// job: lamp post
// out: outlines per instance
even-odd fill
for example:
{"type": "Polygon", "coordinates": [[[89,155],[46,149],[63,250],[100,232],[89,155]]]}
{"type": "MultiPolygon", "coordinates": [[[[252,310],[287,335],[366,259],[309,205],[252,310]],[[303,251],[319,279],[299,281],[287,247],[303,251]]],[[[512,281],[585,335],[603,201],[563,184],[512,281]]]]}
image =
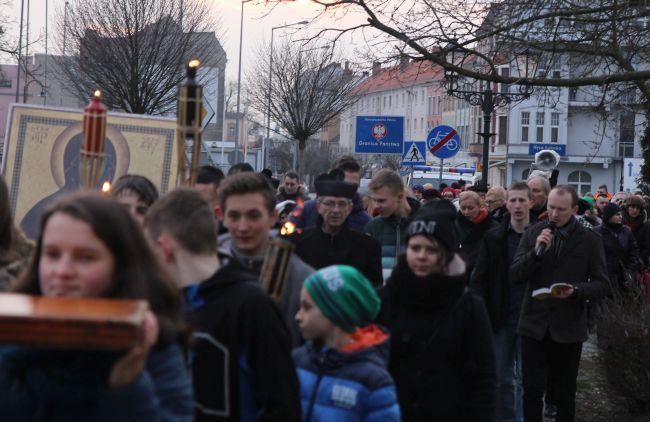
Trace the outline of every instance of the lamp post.
{"type": "Polygon", "coordinates": [[[309,22],[305,20],[299,22],[278,26],[272,28],[271,33],[269,68],[268,88],[267,95],[267,123],[266,138],[263,139],[262,144],[262,168],[266,168],[266,142],[270,140],[270,121],[271,99],[272,87],[271,89],[272,78],[273,48],[274,30],[279,29],[285,28],[296,25],[304,25],[309,22]]]}
{"type": "MultiPolygon", "coordinates": [[[[234,157],[235,164],[239,163],[237,151],[239,141],[240,111],[240,101],[241,79],[242,48],[243,36],[243,26],[244,8],[244,4],[249,2],[253,0],[242,0],[241,3],[240,26],[240,34],[238,66],[237,96],[236,109],[235,141],[234,150],[235,150],[234,157]]],[[[244,159],[245,162],[245,156],[244,159]]]]}
{"type": "MultiPolygon", "coordinates": [[[[482,132],[477,132],[478,135],[482,137],[483,142],[482,149],[482,175],[480,184],[486,189],[488,185],[487,181],[489,165],[489,138],[495,134],[490,132],[490,125],[492,114],[496,107],[501,107],[509,104],[514,101],[521,101],[530,97],[532,93],[532,88],[527,85],[519,85],[519,92],[494,92],[490,87],[490,82],[486,82],[486,88],[478,91],[460,89],[459,78],[457,72],[445,70],[445,75],[444,82],[447,94],[466,101],[473,106],[479,106],[483,113],[483,127],[482,132]]],[[[520,65],[519,57],[517,57],[517,67],[520,76],[529,77],[532,68],[533,74],[537,61],[529,62],[530,54],[529,50],[525,50],[523,54],[524,58],[524,68],[522,69],[520,65]]],[[[451,54],[451,65],[457,66],[455,54],[456,50],[464,50],[461,48],[457,49],[455,46],[450,48],[451,54]]],[[[462,66],[462,62],[457,65],[462,66]]]]}

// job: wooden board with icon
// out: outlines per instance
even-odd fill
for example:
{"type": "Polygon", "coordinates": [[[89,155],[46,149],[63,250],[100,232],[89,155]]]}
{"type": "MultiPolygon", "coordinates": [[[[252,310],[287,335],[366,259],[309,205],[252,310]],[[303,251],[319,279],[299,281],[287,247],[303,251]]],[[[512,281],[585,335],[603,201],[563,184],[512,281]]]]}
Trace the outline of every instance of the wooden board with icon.
{"type": "MultiPolygon", "coordinates": [[[[47,205],[61,195],[79,190],[81,186],[79,170],[81,143],[83,138],[82,125],[82,109],[76,110],[19,104],[15,104],[10,108],[2,158],[2,171],[8,186],[12,209],[16,221],[30,238],[36,238],[41,213],[47,205]]],[[[111,183],[122,175],[128,173],[143,175],[151,180],[162,194],[175,187],[177,160],[175,137],[176,131],[176,119],[118,113],[108,113],[106,132],[106,154],[103,174],[99,177],[97,190],[107,181],[111,183]]]]}

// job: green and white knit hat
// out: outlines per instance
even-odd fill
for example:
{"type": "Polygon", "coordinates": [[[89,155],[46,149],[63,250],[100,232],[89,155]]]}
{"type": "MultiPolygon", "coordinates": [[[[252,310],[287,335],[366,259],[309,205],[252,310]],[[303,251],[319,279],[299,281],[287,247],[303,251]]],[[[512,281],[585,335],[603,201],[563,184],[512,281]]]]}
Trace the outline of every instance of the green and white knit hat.
{"type": "Polygon", "coordinates": [[[337,326],[350,333],[356,331],[355,327],[372,321],[378,314],[380,307],[380,300],[371,284],[365,276],[353,267],[344,265],[335,265],[320,269],[305,280],[304,286],[316,305],[327,319],[337,326]]]}

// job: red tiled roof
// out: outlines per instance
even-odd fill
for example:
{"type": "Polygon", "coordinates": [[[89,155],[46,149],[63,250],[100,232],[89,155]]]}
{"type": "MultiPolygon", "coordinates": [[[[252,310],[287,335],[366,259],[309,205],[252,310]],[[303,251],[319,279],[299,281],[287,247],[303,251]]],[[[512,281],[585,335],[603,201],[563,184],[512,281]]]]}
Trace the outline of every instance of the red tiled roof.
{"type": "Polygon", "coordinates": [[[416,61],[408,63],[406,66],[398,65],[387,68],[382,68],[375,76],[371,76],[359,84],[354,90],[353,94],[364,94],[374,92],[378,92],[416,85],[428,82],[442,79],[444,75],[444,69],[440,66],[429,61],[416,61]]]}

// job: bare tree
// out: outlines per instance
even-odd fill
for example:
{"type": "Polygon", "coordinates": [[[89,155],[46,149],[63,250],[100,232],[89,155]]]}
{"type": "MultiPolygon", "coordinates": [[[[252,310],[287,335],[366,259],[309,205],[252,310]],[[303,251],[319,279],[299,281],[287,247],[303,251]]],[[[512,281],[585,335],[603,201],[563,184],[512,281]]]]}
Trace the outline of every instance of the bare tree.
{"type": "MultiPolygon", "coordinates": [[[[319,37],[328,31],[338,38],[348,31],[357,31],[376,60],[381,59],[390,60],[404,54],[416,60],[428,60],[468,78],[496,83],[549,88],[535,90],[542,101],[553,101],[553,87],[571,87],[598,111],[613,106],[619,111],[624,110],[644,114],[646,123],[641,142],[645,161],[650,164],[650,24],[650,7],[645,0],[504,0],[495,2],[456,0],[404,0],[396,1],[374,0],[311,0],[322,7],[320,16],[329,16],[333,13],[362,13],[366,19],[351,27],[326,28],[314,37],[319,37]],[[531,56],[540,71],[528,74],[500,72],[499,68],[524,56],[531,56]],[[452,61],[449,55],[453,50],[461,55],[452,61]],[[566,69],[560,72],[550,72],[554,69],[566,69]]],[[[650,166],[643,166],[644,181],[650,184],[650,166]]],[[[269,0],[270,3],[281,3],[288,0],[269,0]]]]}
{"type": "Polygon", "coordinates": [[[67,9],[67,15],[59,16],[58,21],[61,49],[65,51],[74,52],[75,56],[61,61],[61,70],[67,84],[81,99],[85,99],[97,88],[105,90],[104,100],[109,107],[139,114],[164,114],[174,110],[176,99],[176,87],[184,79],[184,68],[190,59],[198,57],[204,65],[215,66],[226,57],[214,34],[214,24],[207,6],[198,0],[72,0],[67,9]]]}
{"type": "Polygon", "coordinates": [[[261,49],[258,57],[261,58],[247,75],[248,95],[253,109],[266,116],[269,108],[271,121],[276,122],[299,144],[299,172],[303,177],[306,173],[304,154],[308,139],[318,133],[329,122],[355,101],[352,93],[359,80],[347,66],[343,67],[335,59],[334,49],[310,48],[298,43],[287,42],[273,50],[271,83],[269,86],[269,67],[268,48],[261,49]]]}

